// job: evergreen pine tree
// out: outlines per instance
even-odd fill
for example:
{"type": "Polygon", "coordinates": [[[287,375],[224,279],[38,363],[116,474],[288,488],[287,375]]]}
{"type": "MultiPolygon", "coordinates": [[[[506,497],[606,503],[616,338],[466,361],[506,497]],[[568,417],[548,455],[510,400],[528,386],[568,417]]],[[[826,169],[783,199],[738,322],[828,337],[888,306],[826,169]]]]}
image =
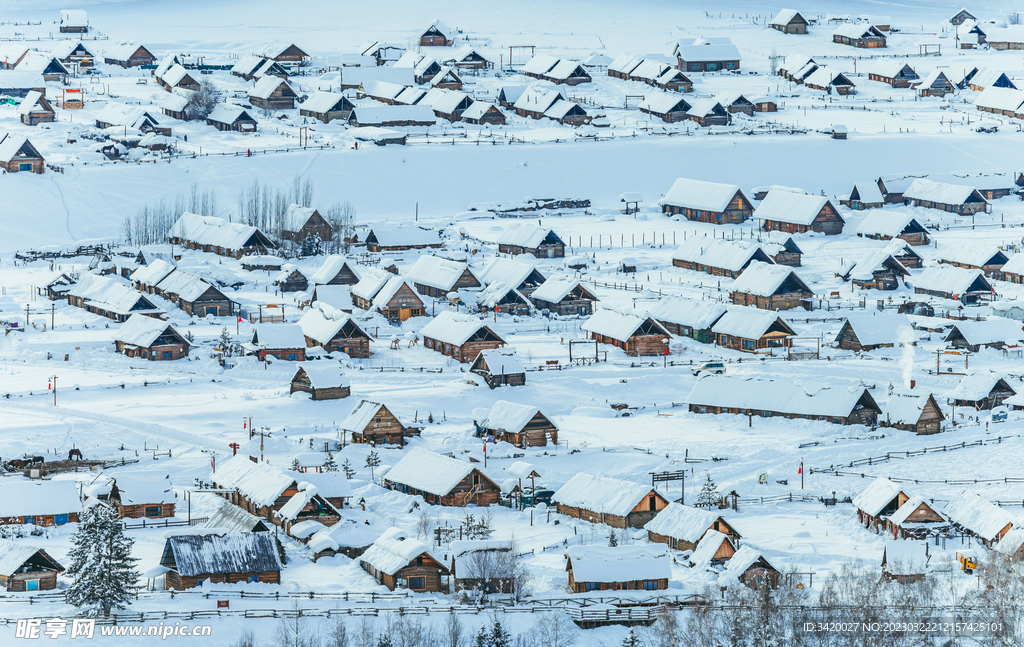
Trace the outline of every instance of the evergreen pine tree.
{"type": "Polygon", "coordinates": [[[371,450],[366,458],[365,467],[369,467],[371,470],[371,481],[374,478],[373,469],[381,464],[381,461],[379,456],[376,452],[371,450]]]}
{"type": "Polygon", "coordinates": [[[133,597],[130,587],[134,585],[139,576],[133,567],[137,559],[130,556],[134,540],[124,534],[124,527],[113,510],[105,505],[96,505],[84,511],[81,516],[78,528],[72,537],[72,547],[68,555],[71,564],[66,573],[75,580],[66,591],[66,601],[77,607],[90,606],[108,616],[112,610],[125,608],[133,597]]]}
{"type": "Polygon", "coordinates": [[[332,454],[328,453],[326,460],[322,468],[324,472],[338,472],[338,466],[332,454]]]}
{"type": "Polygon", "coordinates": [[[612,530],[608,536],[608,547],[615,547],[619,545],[614,530],[612,530]]]}
{"type": "Polygon", "coordinates": [[[381,633],[378,637],[376,647],[392,647],[392,641],[390,635],[387,633],[381,633]]]}
{"type": "Polygon", "coordinates": [[[640,647],[641,644],[639,639],[636,635],[632,627],[628,635],[622,642],[622,647],[640,647]]]}
{"type": "Polygon", "coordinates": [[[297,457],[295,457],[292,462],[291,465],[291,470],[294,471],[298,471],[302,468],[301,467],[300,463],[297,457]]]}
{"type": "Polygon", "coordinates": [[[718,504],[721,497],[718,491],[717,486],[712,479],[710,473],[706,473],[706,481],[705,481],[698,496],[697,506],[711,508],[718,504]]]}
{"type": "Polygon", "coordinates": [[[512,638],[509,632],[501,623],[496,616],[495,617],[490,636],[490,647],[511,647],[512,642],[512,638]]]}
{"type": "Polygon", "coordinates": [[[481,627],[479,631],[476,636],[474,643],[474,647],[492,647],[489,639],[490,637],[487,631],[486,627],[481,627]]]}
{"type": "Polygon", "coordinates": [[[225,355],[229,354],[232,347],[231,337],[227,328],[228,327],[223,327],[219,337],[219,346],[225,355]]]}
{"type": "Polygon", "coordinates": [[[341,468],[345,475],[347,479],[351,479],[356,473],[355,469],[351,465],[350,460],[346,457],[342,464],[341,468]]]}

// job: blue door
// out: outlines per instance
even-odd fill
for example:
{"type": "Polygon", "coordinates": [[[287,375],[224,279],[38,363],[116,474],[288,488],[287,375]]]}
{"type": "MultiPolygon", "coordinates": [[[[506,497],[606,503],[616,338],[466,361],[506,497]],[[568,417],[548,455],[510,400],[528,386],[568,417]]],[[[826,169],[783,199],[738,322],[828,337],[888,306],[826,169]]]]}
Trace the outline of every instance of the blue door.
{"type": "Polygon", "coordinates": [[[68,523],[68,514],[56,514],[55,517],[55,525],[62,525],[68,523]]]}
{"type": "Polygon", "coordinates": [[[34,516],[25,516],[24,519],[24,524],[27,525],[35,525],[36,521],[36,517],[34,516]]]}
{"type": "Polygon", "coordinates": [[[39,590],[39,580],[26,580],[26,591],[35,591],[39,590]]]}

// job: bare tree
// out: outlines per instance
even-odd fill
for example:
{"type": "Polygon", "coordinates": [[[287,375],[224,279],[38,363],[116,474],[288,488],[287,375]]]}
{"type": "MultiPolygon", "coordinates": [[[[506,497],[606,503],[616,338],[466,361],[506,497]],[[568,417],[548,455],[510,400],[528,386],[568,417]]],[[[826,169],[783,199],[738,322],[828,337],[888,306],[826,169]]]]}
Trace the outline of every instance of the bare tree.
{"type": "Polygon", "coordinates": [[[356,635],[354,636],[355,640],[355,647],[375,647],[376,629],[374,621],[367,616],[361,616],[356,635]]]}
{"type": "Polygon", "coordinates": [[[577,627],[560,612],[545,613],[535,625],[535,634],[538,647],[569,647],[576,642],[578,631],[577,627]]]}
{"type": "Polygon", "coordinates": [[[301,609],[298,602],[294,602],[291,609],[294,614],[292,617],[281,617],[275,636],[275,647],[314,647],[315,639],[307,618],[300,615],[301,609]]]}
{"type": "Polygon", "coordinates": [[[203,79],[198,90],[192,93],[189,97],[183,110],[186,120],[196,120],[205,119],[214,109],[218,102],[216,89],[212,83],[207,79],[203,79]]]}
{"type": "Polygon", "coordinates": [[[440,643],[442,647],[466,647],[468,640],[468,635],[464,626],[459,618],[455,613],[451,613],[445,623],[440,643]]]}
{"type": "Polygon", "coordinates": [[[330,626],[326,637],[325,647],[350,647],[350,638],[347,626],[343,618],[339,615],[335,620],[332,626],[330,626]]]}

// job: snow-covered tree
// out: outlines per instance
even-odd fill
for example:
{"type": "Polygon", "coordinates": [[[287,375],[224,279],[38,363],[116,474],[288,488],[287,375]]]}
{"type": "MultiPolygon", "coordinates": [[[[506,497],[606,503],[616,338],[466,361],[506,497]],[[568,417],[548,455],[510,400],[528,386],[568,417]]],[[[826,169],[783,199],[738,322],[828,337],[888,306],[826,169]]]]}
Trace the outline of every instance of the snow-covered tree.
{"type": "Polygon", "coordinates": [[[366,458],[365,467],[371,468],[371,481],[374,477],[373,472],[374,468],[381,464],[381,460],[378,454],[374,451],[370,451],[366,458]]]}
{"type": "Polygon", "coordinates": [[[345,475],[347,479],[351,480],[356,473],[355,469],[351,465],[349,458],[346,457],[342,464],[341,468],[345,475]]]}
{"type": "Polygon", "coordinates": [[[301,465],[298,458],[296,457],[292,460],[291,466],[291,470],[294,471],[298,471],[301,469],[301,465]]]}
{"type": "Polygon", "coordinates": [[[324,464],[322,468],[324,472],[338,472],[338,466],[332,454],[328,453],[324,464]]]}
{"type": "Polygon", "coordinates": [[[204,79],[200,84],[199,89],[190,95],[183,111],[187,120],[194,120],[205,119],[214,109],[218,103],[215,88],[209,80],[204,79]]]}
{"type": "Polygon", "coordinates": [[[717,486],[710,476],[707,472],[705,481],[698,496],[697,506],[710,508],[716,506],[721,498],[717,486]]]}
{"type": "Polygon", "coordinates": [[[78,529],[72,537],[72,547],[67,556],[71,563],[66,574],[74,579],[66,594],[67,602],[77,607],[90,607],[108,616],[112,610],[125,608],[133,598],[130,588],[140,576],[133,568],[137,559],[130,556],[134,540],[125,534],[123,525],[113,510],[105,505],[96,505],[85,510],[80,517],[78,529]]]}
{"type": "Polygon", "coordinates": [[[622,641],[622,647],[641,647],[641,641],[636,635],[632,627],[627,637],[622,641]]]}

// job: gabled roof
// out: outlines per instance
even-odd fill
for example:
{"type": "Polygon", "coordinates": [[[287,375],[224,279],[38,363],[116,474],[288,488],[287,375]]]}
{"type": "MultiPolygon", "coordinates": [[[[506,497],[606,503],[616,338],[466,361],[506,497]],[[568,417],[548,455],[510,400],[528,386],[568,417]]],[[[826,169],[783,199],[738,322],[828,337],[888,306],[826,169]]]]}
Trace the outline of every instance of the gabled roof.
{"type": "Polygon", "coordinates": [[[189,345],[185,337],[170,323],[162,320],[140,314],[132,314],[114,335],[115,340],[141,347],[147,348],[154,344],[160,336],[169,331],[178,337],[179,344],[189,345]]]}
{"type": "Polygon", "coordinates": [[[481,283],[476,275],[466,262],[454,261],[431,255],[422,255],[408,272],[408,278],[415,283],[447,291],[452,290],[460,278],[467,270],[481,283]]]}
{"type": "Polygon", "coordinates": [[[652,324],[653,332],[647,334],[663,334],[666,339],[672,337],[661,324],[649,316],[642,316],[624,313],[609,309],[600,309],[588,318],[581,327],[584,331],[596,333],[619,341],[625,342],[638,333],[639,329],[646,324],[652,324]]]}
{"type": "Polygon", "coordinates": [[[558,100],[565,100],[567,97],[563,86],[552,87],[545,84],[536,84],[529,87],[519,95],[514,104],[514,108],[518,110],[523,110],[531,112],[544,113],[555,104],[558,100]]]}
{"type": "Polygon", "coordinates": [[[945,341],[952,341],[958,333],[968,345],[1000,344],[1014,342],[1010,345],[1016,345],[1019,341],[1024,340],[1024,334],[1020,321],[995,317],[982,321],[959,321],[955,323],[945,341]]]}
{"type": "Polygon", "coordinates": [[[211,121],[227,124],[232,124],[239,120],[256,121],[245,109],[240,106],[220,102],[206,118],[211,121]]]}
{"type": "Polygon", "coordinates": [[[902,487],[896,483],[886,478],[876,478],[853,499],[852,503],[857,509],[871,516],[876,516],[894,500],[902,491],[902,487]]]}
{"type": "MultiPolygon", "coordinates": [[[[417,226],[393,226],[379,225],[373,227],[367,234],[366,238],[367,242],[375,242],[383,247],[424,246],[439,246],[440,242],[438,230],[424,228],[417,226]]],[[[430,110],[427,105],[418,105],[413,107],[430,110]]]]}
{"type": "Polygon", "coordinates": [[[796,335],[795,330],[784,320],[779,316],[777,312],[742,306],[729,306],[725,314],[713,324],[712,331],[716,334],[721,334],[748,339],[759,339],[770,331],[773,327],[789,335],[796,335]]]}
{"type": "Polygon", "coordinates": [[[759,244],[750,241],[718,239],[714,238],[710,240],[703,237],[692,237],[682,243],[672,255],[672,259],[733,271],[739,271],[753,259],[770,264],[774,264],[773,260],[762,250],[759,244]]]}
{"type": "MultiPolygon", "coordinates": [[[[420,448],[412,448],[385,475],[386,480],[404,485],[438,496],[446,496],[460,483],[472,473],[479,470],[471,463],[448,457],[420,448]]],[[[488,477],[481,472],[482,477],[499,487],[488,477]]]]}
{"type": "Polygon", "coordinates": [[[703,181],[685,178],[679,178],[673,184],[665,196],[658,201],[658,205],[666,205],[717,212],[723,212],[738,193],[745,205],[749,206],[749,201],[738,185],[703,181]]]}
{"type": "MultiPolygon", "coordinates": [[[[556,491],[552,498],[556,502],[567,506],[580,508],[594,512],[619,516],[626,516],[651,493],[656,491],[651,485],[618,479],[603,477],[585,473],[578,473],[556,491]]],[[[665,498],[658,494],[661,499],[665,498]]]]}
{"type": "Polygon", "coordinates": [[[953,205],[965,204],[973,196],[978,201],[985,202],[984,198],[971,186],[938,182],[924,178],[917,178],[910,185],[903,194],[904,199],[920,200],[953,205]]]}
{"type": "Polygon", "coordinates": [[[887,78],[895,78],[903,74],[904,78],[913,79],[917,79],[918,75],[906,61],[886,58],[880,58],[873,62],[867,71],[872,74],[887,78]]]}
{"type": "Polygon", "coordinates": [[[548,278],[548,279],[530,295],[530,299],[552,303],[559,303],[579,286],[585,292],[584,297],[597,302],[598,298],[586,289],[578,279],[556,277],[548,278]]]}
{"type": "Polygon", "coordinates": [[[915,425],[919,422],[924,411],[929,402],[933,402],[939,413],[939,420],[946,419],[931,392],[917,389],[911,390],[898,389],[893,392],[879,416],[879,420],[894,425],[904,424],[915,425]]]}
{"type": "MultiPolygon", "coordinates": [[[[358,403],[340,425],[341,431],[358,432],[362,432],[367,426],[381,408],[385,406],[381,403],[363,399],[358,403]]],[[[388,409],[394,415],[400,426],[399,432],[405,426],[394,412],[388,409]]]]}
{"type": "Polygon", "coordinates": [[[728,114],[726,110],[715,97],[698,99],[694,101],[687,113],[688,115],[698,117],[704,117],[715,114],[728,114]]]}
{"type": "Polygon", "coordinates": [[[822,66],[816,69],[804,79],[804,83],[809,86],[824,87],[832,85],[837,86],[841,85],[852,86],[856,85],[846,75],[841,72],[834,71],[822,66]]]}
{"type": "Polygon", "coordinates": [[[538,248],[549,237],[554,237],[558,243],[565,244],[557,236],[551,228],[526,223],[522,223],[506,227],[497,238],[495,242],[498,244],[505,244],[530,248],[538,248]]]}
{"type": "Polygon", "coordinates": [[[0,483],[0,518],[64,514],[81,512],[82,508],[76,482],[68,480],[49,480],[45,481],[19,481],[0,483]]]}
{"type": "Polygon", "coordinates": [[[671,569],[672,561],[665,546],[653,545],[620,545],[615,547],[591,545],[567,547],[565,554],[568,559],[567,568],[571,568],[574,581],[578,583],[591,582],[602,582],[609,583],[648,580],[671,579],[671,569]]]}
{"type": "Polygon", "coordinates": [[[173,87],[183,82],[187,79],[195,83],[195,81],[188,72],[182,65],[175,63],[163,75],[158,77],[168,85],[173,87]]]}
{"type": "Polygon", "coordinates": [[[42,95],[39,91],[33,90],[28,93],[19,105],[18,112],[21,115],[28,115],[37,112],[46,112],[50,113],[54,112],[48,101],[42,95]]]}
{"type": "Polygon", "coordinates": [[[487,349],[482,350],[472,364],[471,370],[477,369],[478,362],[486,365],[488,372],[493,375],[512,375],[525,373],[525,370],[519,360],[515,349],[506,347],[505,348],[487,349]]]}
{"type": "Polygon", "coordinates": [[[991,291],[991,286],[980,269],[966,269],[947,264],[940,264],[926,268],[914,281],[915,288],[958,295],[973,291],[991,291]]]}
{"type": "Polygon", "coordinates": [[[484,117],[486,113],[492,109],[500,113],[501,111],[496,104],[484,101],[475,100],[462,114],[462,120],[479,119],[484,117]]]}
{"type": "Polygon", "coordinates": [[[970,243],[959,243],[945,250],[940,256],[940,260],[953,262],[980,267],[987,265],[998,265],[1003,266],[1009,260],[1006,254],[994,245],[989,245],[970,243]]]}
{"type": "Polygon", "coordinates": [[[168,233],[168,237],[183,239],[202,245],[207,245],[235,250],[254,245],[272,248],[278,247],[256,227],[239,223],[229,222],[221,218],[184,213],[172,226],[168,233]]]}
{"type": "Polygon", "coordinates": [[[274,41],[267,44],[256,53],[257,55],[268,58],[275,59],[285,53],[289,49],[294,47],[302,57],[309,56],[305,52],[292,43],[278,41],[274,41]]]}
{"type": "Polygon", "coordinates": [[[267,99],[279,89],[283,84],[284,88],[284,95],[293,97],[298,96],[287,81],[276,76],[263,76],[254,86],[249,92],[249,96],[262,99],[267,99]]]}
{"type": "Polygon", "coordinates": [[[373,301],[381,290],[394,275],[381,269],[372,267],[361,270],[359,281],[350,288],[351,293],[355,296],[368,301],[373,301]]]}
{"type": "Polygon", "coordinates": [[[435,558],[431,553],[428,545],[410,536],[404,531],[394,528],[390,528],[380,535],[366,551],[358,558],[360,562],[368,564],[377,571],[389,575],[393,575],[421,555],[430,556],[447,574],[447,569],[442,561],[435,558]]]}
{"type": "MultiPolygon", "coordinates": [[[[493,404],[486,419],[480,423],[483,428],[514,433],[520,433],[535,416],[539,414],[546,418],[554,426],[553,419],[536,406],[515,403],[503,400],[499,400],[493,404]]],[[[491,373],[497,373],[492,369],[491,373]]]]}
{"type": "MultiPolygon", "coordinates": [[[[416,295],[416,290],[406,278],[401,276],[391,276],[384,285],[378,292],[371,302],[374,309],[381,309],[387,307],[389,303],[404,286],[408,288],[410,292],[416,295]]],[[[415,298],[419,299],[418,294],[415,298]]]]}
{"type": "Polygon", "coordinates": [[[908,576],[925,574],[928,569],[928,557],[927,542],[922,540],[899,540],[887,539],[884,546],[882,563],[884,572],[896,576],[908,576]]]}
{"type": "Polygon", "coordinates": [[[841,221],[845,222],[837,209],[828,197],[794,193],[786,191],[770,190],[754,213],[754,217],[763,220],[768,220],[810,226],[827,205],[831,205],[833,210],[839,217],[841,221]]]}
{"type": "Polygon", "coordinates": [[[0,539],[0,576],[10,577],[17,573],[25,563],[38,554],[41,561],[57,572],[61,572],[65,570],[57,561],[52,558],[41,548],[5,539],[0,539]]]}
{"type": "Polygon", "coordinates": [[[864,23],[847,23],[839,26],[834,32],[834,35],[840,36],[852,39],[871,38],[881,38],[885,36],[875,27],[864,23]]]}
{"type": "Polygon", "coordinates": [[[301,326],[297,324],[265,324],[255,324],[250,343],[258,347],[270,349],[281,349],[306,348],[305,337],[301,326]]]}
{"type": "MultiPolygon", "coordinates": [[[[856,233],[866,235],[881,235],[896,238],[913,224],[919,230],[924,230],[911,214],[892,210],[872,209],[866,213],[863,221],[857,228],[856,233]]],[[[883,202],[879,191],[876,201],[873,195],[870,200],[865,200],[862,193],[861,200],[883,202]]],[[[865,187],[878,187],[873,183],[864,183],[865,187]]]]}
{"type": "Polygon", "coordinates": [[[304,335],[323,345],[329,342],[347,325],[352,325],[359,336],[368,337],[351,316],[324,303],[318,301],[316,306],[309,309],[298,322],[303,331],[304,335]]]}
{"type": "Polygon", "coordinates": [[[611,71],[628,75],[638,66],[644,61],[643,57],[629,54],[622,54],[613,60],[607,67],[608,71],[611,71]]]}
{"type": "Polygon", "coordinates": [[[176,571],[183,577],[194,577],[212,574],[247,573],[257,573],[282,570],[274,537],[270,532],[213,534],[217,531],[210,530],[202,534],[176,534],[167,538],[165,552],[160,564],[176,571]]]}
{"type": "Polygon", "coordinates": [[[84,274],[76,285],[68,292],[69,296],[83,299],[86,305],[91,305],[103,310],[120,315],[127,315],[145,312],[154,313],[161,312],[146,297],[143,293],[133,289],[113,278],[92,274],[84,274]]]}
{"type": "Polygon", "coordinates": [[[489,285],[498,282],[502,282],[514,288],[518,288],[525,281],[533,277],[534,281],[542,283],[544,278],[533,264],[502,257],[496,257],[481,271],[479,275],[482,282],[489,285]]]}
{"type": "Polygon", "coordinates": [[[722,517],[716,512],[672,502],[653,519],[645,524],[644,529],[653,533],[696,544],[708,530],[713,528],[714,523],[722,517]]]}
{"type": "Polygon", "coordinates": [[[833,385],[815,382],[797,383],[790,380],[759,379],[746,376],[722,375],[708,375],[699,379],[685,400],[687,404],[786,413],[791,414],[836,417],[848,417],[861,405],[876,411],[881,411],[867,390],[862,386],[833,385]]]}
{"type": "Polygon", "coordinates": [[[714,301],[693,300],[681,297],[670,297],[659,300],[654,309],[648,311],[649,316],[660,322],[686,326],[690,327],[696,330],[704,330],[710,328],[726,313],[728,308],[725,304],[714,301]]]}
{"type": "Polygon", "coordinates": [[[959,382],[956,388],[944,394],[945,399],[952,400],[978,401],[987,397],[995,391],[1004,391],[1008,389],[1012,394],[1016,394],[1016,390],[1008,384],[1004,378],[997,374],[987,371],[983,371],[966,376],[959,382]]]}
{"type": "Polygon", "coordinates": [[[744,545],[730,559],[726,568],[720,577],[721,580],[737,579],[741,578],[745,572],[755,565],[759,565],[767,569],[778,572],[778,570],[768,562],[758,550],[748,545],[744,545]]]}
{"type": "Polygon", "coordinates": [[[222,504],[210,517],[204,527],[211,529],[220,529],[230,533],[253,532],[255,528],[262,526],[264,531],[269,530],[266,526],[267,522],[238,506],[221,499],[222,504]]]}
{"type": "Polygon", "coordinates": [[[864,346],[873,346],[883,344],[913,344],[918,339],[909,320],[905,314],[877,314],[875,315],[850,315],[844,324],[843,329],[848,325],[852,328],[860,344],[864,346]]]}
{"type": "Polygon", "coordinates": [[[347,98],[340,94],[328,91],[318,90],[310,94],[307,99],[298,105],[298,109],[316,113],[324,113],[335,111],[350,109],[354,107],[352,103],[347,98]]]}
{"type": "Polygon", "coordinates": [[[0,138],[0,161],[5,163],[13,161],[16,158],[24,158],[43,159],[37,150],[26,137],[8,133],[4,133],[0,138]]]}
{"type": "Polygon", "coordinates": [[[731,43],[725,44],[708,43],[701,45],[684,45],[681,40],[675,49],[674,54],[684,62],[707,62],[730,61],[739,61],[741,57],[738,48],[731,43]]]}
{"type": "Polygon", "coordinates": [[[175,503],[176,499],[167,473],[156,471],[136,471],[132,472],[119,472],[113,477],[117,487],[119,500],[125,505],[138,505],[175,503]]]}
{"type": "Polygon", "coordinates": [[[104,51],[105,58],[120,61],[129,61],[139,50],[143,50],[145,54],[152,58],[156,59],[144,46],[137,42],[121,43],[104,51]]]}
{"type": "Polygon", "coordinates": [[[444,36],[448,40],[452,40],[454,37],[454,31],[439,19],[435,19],[428,27],[421,32],[421,36],[427,34],[428,32],[435,31],[444,36]]]}
{"type": "Polygon", "coordinates": [[[347,387],[351,384],[340,364],[326,361],[311,362],[298,365],[292,381],[302,372],[310,381],[310,386],[315,389],[323,389],[347,387]]]}
{"type": "Polygon", "coordinates": [[[219,487],[237,490],[257,506],[273,506],[281,495],[296,482],[295,477],[265,462],[253,463],[246,455],[237,455],[219,466],[211,478],[219,487]]]}
{"type": "Polygon", "coordinates": [[[970,490],[965,490],[949,501],[943,508],[942,512],[950,521],[967,531],[987,541],[994,540],[1007,525],[1015,524],[1019,527],[1020,523],[1011,513],[988,501],[970,490]]]}
{"type": "Polygon", "coordinates": [[[984,89],[975,100],[975,106],[1000,111],[1006,111],[1019,112],[1024,101],[1024,91],[1011,88],[989,86],[984,89]]]}
{"type": "Polygon", "coordinates": [[[799,276],[790,266],[770,264],[759,261],[752,261],[744,271],[737,277],[729,288],[730,292],[743,293],[766,297],[776,294],[783,286],[785,282],[792,281],[801,289],[807,292],[814,292],[799,276]]]}
{"type": "Polygon", "coordinates": [[[504,343],[503,339],[499,336],[477,316],[458,314],[447,310],[440,313],[422,329],[421,335],[448,344],[456,346],[461,346],[465,343],[479,331],[487,330],[499,342],[504,343]]]}
{"type": "Polygon", "coordinates": [[[782,9],[769,23],[769,25],[775,25],[784,26],[788,25],[797,18],[801,19],[796,22],[808,23],[797,10],[789,9],[782,9]]]}
{"type": "Polygon", "coordinates": [[[688,100],[677,93],[659,92],[649,92],[637,107],[641,110],[648,111],[655,114],[664,115],[673,112],[686,112],[692,107],[688,100]]]}

